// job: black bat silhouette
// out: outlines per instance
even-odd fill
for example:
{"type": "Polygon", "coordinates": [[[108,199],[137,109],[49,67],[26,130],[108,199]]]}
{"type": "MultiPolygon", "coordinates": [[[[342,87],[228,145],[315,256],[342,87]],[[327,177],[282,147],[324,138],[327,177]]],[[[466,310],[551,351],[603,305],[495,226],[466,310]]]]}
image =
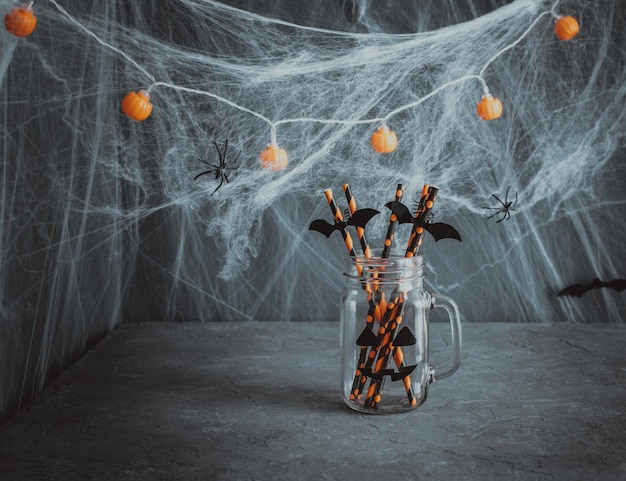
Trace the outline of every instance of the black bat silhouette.
{"type": "Polygon", "coordinates": [[[462,241],[461,237],[457,230],[451,225],[443,223],[431,223],[413,216],[408,207],[402,203],[397,201],[393,201],[385,204],[385,207],[389,208],[398,220],[399,224],[412,223],[418,227],[422,227],[434,238],[436,242],[442,239],[449,238],[462,241]]]}
{"type": "Polygon", "coordinates": [[[580,297],[590,290],[598,288],[603,288],[605,287],[614,289],[619,292],[620,292],[626,289],[626,279],[614,279],[610,281],[602,281],[595,277],[590,284],[577,284],[566,287],[556,294],[558,296],[571,296],[580,297]]]}
{"type": "Polygon", "coordinates": [[[314,230],[320,232],[328,238],[335,230],[344,230],[349,225],[364,228],[372,217],[380,213],[380,212],[374,209],[365,208],[357,210],[350,216],[348,220],[339,222],[337,220],[333,225],[322,219],[313,220],[309,227],[309,230],[314,230]]]}

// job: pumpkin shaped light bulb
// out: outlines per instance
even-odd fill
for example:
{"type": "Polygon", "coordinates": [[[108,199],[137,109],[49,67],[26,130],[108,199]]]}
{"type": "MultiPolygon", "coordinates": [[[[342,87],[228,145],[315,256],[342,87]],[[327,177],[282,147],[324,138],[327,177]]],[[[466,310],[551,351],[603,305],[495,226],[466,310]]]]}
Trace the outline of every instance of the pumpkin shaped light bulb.
{"type": "Polygon", "coordinates": [[[476,109],[478,114],[481,119],[486,120],[493,120],[498,118],[502,115],[503,109],[501,101],[490,94],[485,94],[480,102],[476,105],[476,109]]]}
{"type": "Polygon", "coordinates": [[[121,104],[122,111],[129,117],[134,120],[139,122],[145,120],[150,116],[153,107],[150,101],[150,96],[148,92],[144,90],[140,90],[139,92],[131,92],[126,95],[121,104]]]}
{"type": "Polygon", "coordinates": [[[288,162],[288,155],[286,151],[274,143],[270,143],[260,154],[260,162],[263,169],[274,171],[281,171],[287,168],[288,162]]]}
{"type": "Polygon", "coordinates": [[[374,151],[381,153],[390,153],[396,150],[398,142],[396,134],[385,125],[381,125],[371,136],[371,145],[374,151]]]}
{"type": "Polygon", "coordinates": [[[31,4],[24,4],[18,7],[14,7],[9,13],[7,13],[4,20],[7,31],[18,37],[27,37],[34,31],[37,21],[32,8],[31,4]]]}
{"type": "Polygon", "coordinates": [[[564,41],[569,41],[579,33],[579,25],[575,18],[568,16],[562,16],[557,19],[555,24],[554,31],[558,38],[564,41]]]}

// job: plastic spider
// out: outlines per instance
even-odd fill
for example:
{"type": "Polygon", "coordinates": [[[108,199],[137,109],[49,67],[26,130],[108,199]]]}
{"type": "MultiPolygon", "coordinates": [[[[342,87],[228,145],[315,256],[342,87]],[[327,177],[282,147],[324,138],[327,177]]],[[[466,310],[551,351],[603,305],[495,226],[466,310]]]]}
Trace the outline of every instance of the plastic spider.
{"type": "MultiPolygon", "coordinates": [[[[435,214],[432,210],[430,211],[429,211],[424,221],[428,224],[433,224],[435,220],[435,214]]],[[[417,213],[420,209],[421,205],[419,201],[415,201],[413,204],[413,212],[417,213]]]]}
{"type": "MultiPolygon", "coordinates": [[[[213,192],[211,196],[222,186],[224,182],[229,183],[228,177],[225,171],[228,170],[234,170],[238,167],[227,165],[226,160],[228,145],[228,139],[226,139],[224,143],[224,149],[222,153],[216,141],[213,142],[217,150],[219,157],[219,165],[215,165],[201,159],[198,160],[211,167],[211,169],[196,175],[193,180],[197,180],[200,176],[208,174],[214,174],[216,180],[220,178],[220,183],[213,192]]],[[[239,152],[233,162],[237,160],[240,154],[239,152]]]]}
{"type": "Polygon", "coordinates": [[[510,211],[516,211],[512,206],[517,203],[517,192],[515,196],[515,201],[509,201],[508,198],[509,188],[507,186],[504,203],[500,198],[494,194],[491,195],[501,204],[501,207],[483,207],[489,209],[496,209],[497,211],[487,218],[490,219],[499,214],[503,214],[501,218],[495,222],[498,223],[504,220],[508,220],[511,216],[510,211]]]}

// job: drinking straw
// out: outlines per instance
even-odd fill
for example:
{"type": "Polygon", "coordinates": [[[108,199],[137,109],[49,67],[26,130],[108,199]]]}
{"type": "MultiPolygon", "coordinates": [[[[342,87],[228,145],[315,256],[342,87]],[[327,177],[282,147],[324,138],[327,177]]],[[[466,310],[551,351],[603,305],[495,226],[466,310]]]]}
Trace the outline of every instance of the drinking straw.
{"type": "MultiPolygon", "coordinates": [[[[413,406],[417,403],[417,399],[416,399],[412,390],[411,383],[410,375],[403,378],[403,382],[409,401],[409,405],[413,406]]],[[[400,347],[394,347],[393,356],[396,366],[398,366],[398,369],[403,369],[405,366],[403,353],[400,347]]]]}
{"type": "MultiPolygon", "coordinates": [[[[380,289],[373,289],[381,294],[378,302],[374,302],[372,297],[373,293],[370,288],[366,288],[368,300],[370,306],[366,318],[366,327],[371,329],[375,318],[377,318],[379,322],[383,319],[388,307],[384,294],[380,289]]],[[[363,375],[361,370],[366,367],[367,346],[361,346],[360,354],[350,395],[350,399],[354,400],[358,398],[367,379],[367,377],[363,375]]],[[[343,185],[343,187],[349,207],[350,215],[357,211],[356,199],[353,195],[348,183],[343,185]]],[[[363,228],[357,227],[357,232],[365,258],[371,258],[371,251],[368,243],[365,237],[363,228]]],[[[409,399],[413,399],[410,377],[404,381],[409,399]]],[[[401,348],[397,348],[398,352],[394,359],[399,359],[402,363],[403,355],[401,348]]],[[[396,200],[402,196],[402,184],[399,184],[396,194],[396,200]]],[[[404,364],[399,364],[397,368],[401,368],[404,364]]],[[[390,234],[393,235],[393,229],[390,234]]]]}
{"type": "MultiPolygon", "coordinates": [[[[328,188],[324,190],[324,194],[331,210],[333,217],[336,222],[344,222],[343,216],[333,197],[332,189],[328,188]]],[[[350,256],[356,257],[356,253],[352,239],[346,228],[345,227],[340,229],[345,242],[346,247],[350,256]]],[[[372,292],[370,286],[363,286],[368,294],[368,302],[370,302],[370,309],[373,313],[375,308],[372,298],[372,292]]],[[[362,272],[362,268],[357,264],[356,266],[358,275],[360,276],[362,272]]],[[[353,388],[351,397],[355,394],[358,398],[358,393],[353,388]]],[[[372,323],[373,325],[373,318],[372,323]]]]}
{"type": "MultiPolygon", "coordinates": [[[[394,234],[395,228],[397,224],[397,218],[393,211],[390,215],[386,236],[381,256],[383,258],[388,258],[390,254],[394,238],[394,234]]],[[[395,198],[395,202],[400,202],[402,198],[404,188],[402,183],[398,183],[395,198]]]]}
{"type": "MultiPolygon", "coordinates": [[[[356,229],[357,233],[363,252],[364,257],[371,258],[371,254],[370,247],[366,239],[363,227],[358,227],[357,225],[356,229]]],[[[351,215],[357,210],[356,201],[353,195],[348,183],[345,183],[343,186],[344,192],[348,203],[349,211],[351,215]]]]}
{"type": "MultiPolygon", "coordinates": [[[[381,255],[382,258],[388,258],[390,254],[392,245],[393,243],[395,227],[397,223],[397,216],[391,211],[383,249],[381,255]]],[[[381,307],[380,317],[378,317],[379,323],[386,309],[385,295],[384,292],[381,288],[378,292],[378,297],[377,301],[381,307]]],[[[399,202],[402,198],[404,189],[403,183],[398,183],[395,194],[395,201],[399,202]]]]}
{"type": "MultiPolygon", "coordinates": [[[[384,369],[388,362],[392,332],[391,328],[395,322],[388,320],[379,328],[379,335],[380,343],[378,347],[377,352],[373,357],[370,352],[367,368],[372,368],[372,372],[374,373],[384,369]],[[375,361],[377,353],[378,359],[375,361]]],[[[381,401],[380,386],[383,380],[372,379],[366,395],[364,406],[375,407],[381,401]]],[[[395,303],[391,302],[388,311],[391,315],[389,317],[393,319],[397,318],[398,307],[395,303]]],[[[400,304],[404,302],[400,299],[400,304]]]]}
{"type": "MultiPolygon", "coordinates": [[[[417,225],[424,223],[434,204],[438,190],[435,186],[424,185],[416,213],[417,221],[414,225],[407,246],[405,257],[413,257],[417,255],[422,242],[422,236],[424,228],[417,225]]],[[[402,302],[399,310],[399,314],[391,324],[390,328],[384,327],[388,334],[384,336],[379,349],[379,359],[376,365],[376,370],[383,368],[387,363],[391,350],[389,344],[399,323],[397,319],[402,317],[404,303],[402,302]]],[[[366,406],[375,407],[380,401],[384,378],[380,380],[372,380],[366,400],[366,406]]],[[[401,359],[401,366],[398,366],[399,370],[404,365],[402,353],[394,350],[394,359],[397,365],[401,359]]],[[[414,397],[407,391],[409,401],[413,406],[416,401],[414,397]]],[[[405,377],[403,381],[410,389],[410,380],[405,377]]]]}
{"type": "Polygon", "coordinates": [[[417,254],[422,242],[422,236],[424,228],[418,224],[424,224],[432,208],[438,192],[436,187],[425,185],[420,200],[420,205],[416,213],[417,221],[414,225],[407,247],[405,254],[406,257],[413,257],[417,254]]]}
{"type": "MultiPolygon", "coordinates": [[[[392,245],[393,243],[395,227],[397,223],[397,216],[391,211],[383,249],[381,255],[382,258],[388,258],[390,254],[392,245]]],[[[398,183],[395,195],[395,201],[399,202],[402,198],[404,188],[402,183],[398,183]]],[[[383,309],[383,311],[386,310],[386,307],[384,291],[380,288],[379,293],[379,298],[377,300],[383,309]]],[[[381,317],[385,313],[381,312],[381,317]]],[[[379,322],[381,319],[379,316],[379,322]]]]}
{"type": "MultiPolygon", "coordinates": [[[[386,320],[385,325],[380,328],[378,337],[382,337],[378,351],[378,358],[372,371],[374,373],[383,369],[388,363],[391,353],[399,372],[405,367],[403,352],[400,347],[391,348],[392,342],[395,332],[403,319],[402,315],[406,299],[404,293],[400,293],[397,297],[397,301],[389,311],[391,313],[386,320]]],[[[364,404],[368,407],[376,408],[381,399],[384,376],[380,380],[376,379],[372,379],[369,386],[364,404]]],[[[412,389],[410,375],[403,377],[403,382],[409,403],[412,407],[418,402],[412,389]]],[[[371,358],[369,364],[368,368],[373,364],[374,358],[371,358]]]]}
{"type": "MultiPolygon", "coordinates": [[[[362,375],[361,370],[366,367],[371,368],[378,352],[378,347],[373,346],[370,352],[370,356],[366,364],[364,357],[366,350],[361,350],[358,367],[350,398],[356,400],[362,391],[367,380],[366,376],[362,375]]],[[[388,308],[383,289],[376,289],[377,299],[375,303],[374,316],[379,322],[382,327],[385,323],[383,321],[388,308]]],[[[390,217],[383,251],[381,257],[388,259],[393,241],[393,236],[397,219],[396,215],[392,213],[390,217]]],[[[350,208],[351,213],[356,210],[356,204],[349,188],[349,184],[344,184],[344,189],[350,208]]],[[[403,184],[399,183],[395,193],[395,200],[400,201],[403,194],[403,184]]],[[[405,378],[405,386],[407,386],[407,392],[409,399],[413,398],[412,390],[410,386],[410,377],[407,383],[405,378]]],[[[371,298],[367,298],[370,303],[370,312],[368,312],[367,320],[373,322],[371,315],[371,298]]],[[[400,349],[397,359],[403,359],[403,355],[400,349]]],[[[379,333],[379,337],[385,338],[384,333],[379,333]]],[[[366,247],[362,246],[365,254],[366,247]]],[[[403,367],[398,364],[398,368],[403,367]]]]}
{"type": "MultiPolygon", "coordinates": [[[[428,194],[429,186],[428,184],[424,184],[423,188],[417,208],[414,216],[418,219],[421,212],[426,201],[426,198],[428,194]]],[[[408,242],[407,247],[405,253],[405,257],[408,257],[412,251],[410,249],[417,234],[417,225],[418,224],[414,223],[408,242]]]]}
{"type": "MultiPolygon", "coordinates": [[[[379,341],[385,338],[386,313],[391,311],[394,307],[393,303],[386,304],[383,293],[381,302],[374,302],[371,296],[371,292],[368,292],[368,302],[370,302],[370,308],[366,320],[366,324],[371,328],[375,318],[379,323],[380,327],[378,331],[378,337],[379,341]],[[372,312],[372,305],[375,307],[372,312]],[[380,306],[384,303],[384,306],[380,306]]],[[[353,383],[353,388],[352,393],[356,399],[362,393],[368,377],[362,374],[362,369],[371,369],[376,359],[380,346],[380,342],[378,346],[372,346],[366,360],[360,356],[357,372],[355,375],[355,383],[358,379],[358,384],[353,383]]]]}
{"type": "MultiPolygon", "coordinates": [[[[324,190],[324,194],[331,210],[333,217],[336,222],[343,222],[344,220],[341,211],[334,200],[333,196],[332,189],[328,188],[324,190]]],[[[356,253],[352,239],[349,233],[345,227],[340,230],[342,235],[347,249],[350,256],[356,257],[357,253],[356,253]]]]}
{"type": "MultiPolygon", "coordinates": [[[[365,362],[367,355],[368,346],[361,346],[360,352],[350,397],[351,401],[357,399],[360,394],[360,390],[358,388],[360,381],[363,377],[361,371],[365,366],[365,362]]],[[[364,286],[367,293],[367,298],[369,305],[368,312],[366,318],[366,327],[371,329],[373,325],[377,306],[373,299],[373,294],[372,289],[368,286],[364,286]]],[[[364,228],[360,227],[356,227],[357,233],[363,252],[364,257],[371,258],[371,251],[364,232],[364,228]]],[[[348,204],[350,214],[352,215],[357,209],[356,199],[353,195],[348,183],[344,183],[343,188],[348,204]]]]}
{"type": "MultiPolygon", "coordinates": [[[[402,315],[406,299],[406,293],[400,293],[391,296],[395,300],[388,303],[386,314],[380,323],[380,327],[378,333],[379,345],[371,348],[369,356],[365,364],[364,369],[372,369],[373,373],[385,368],[388,363],[389,357],[392,352],[391,345],[394,334],[398,326],[402,321],[402,315]]],[[[380,402],[383,380],[371,379],[364,404],[365,406],[374,407],[380,402]]],[[[410,405],[413,406],[417,402],[411,386],[410,374],[403,378],[403,382],[405,387],[410,405]]],[[[393,347],[393,358],[397,367],[401,371],[405,366],[403,353],[401,347],[393,347]]],[[[362,393],[367,376],[362,376],[357,392],[362,393]]]]}

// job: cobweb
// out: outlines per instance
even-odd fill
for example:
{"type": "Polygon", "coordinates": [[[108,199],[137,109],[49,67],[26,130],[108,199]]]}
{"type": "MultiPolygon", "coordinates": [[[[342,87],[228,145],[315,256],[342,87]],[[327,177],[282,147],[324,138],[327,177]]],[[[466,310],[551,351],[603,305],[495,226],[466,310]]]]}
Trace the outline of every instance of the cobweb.
{"type": "MultiPolygon", "coordinates": [[[[336,320],[345,249],[339,233],[327,238],[307,229],[313,219],[333,220],[322,190],[331,187],[340,206],[345,207],[342,184],[349,183],[359,206],[381,210],[366,229],[371,246],[382,246],[389,214],[383,204],[393,199],[397,183],[405,184],[405,203],[412,206],[426,183],[439,188],[434,220],[454,225],[464,241],[425,239],[422,249],[428,268],[427,287],[456,299],[464,321],[623,321],[624,299],[616,290],[598,290],[580,299],[554,296],[566,284],[626,276],[623,247],[624,170],[625,22],[624,2],[546,1],[541,0],[441,2],[359,1],[267,2],[167,1],[39,1],[33,5],[39,22],[33,36],[20,40],[3,31],[0,65],[2,143],[1,302],[5,359],[19,359],[21,370],[5,383],[32,376],[42,383],[62,362],[121,321],[336,320]],[[147,121],[135,123],[120,112],[120,101],[128,92],[149,88],[154,109],[147,121]],[[260,169],[259,154],[273,139],[289,153],[289,168],[276,172],[260,169]],[[384,122],[399,136],[398,149],[389,155],[373,152],[368,138],[384,122]],[[238,167],[213,195],[220,181],[211,175],[193,178],[220,160],[214,143],[223,148],[227,139],[229,164],[238,167]],[[487,122],[477,117],[475,107],[486,88],[504,104],[503,117],[487,122]],[[582,33],[567,43],[556,38],[553,29],[556,14],[577,17],[582,33]],[[506,222],[488,218],[508,190],[515,210],[506,222]]],[[[404,248],[410,227],[399,226],[395,243],[404,248]]],[[[15,3],[1,0],[2,11],[8,11],[15,3]]]]}

